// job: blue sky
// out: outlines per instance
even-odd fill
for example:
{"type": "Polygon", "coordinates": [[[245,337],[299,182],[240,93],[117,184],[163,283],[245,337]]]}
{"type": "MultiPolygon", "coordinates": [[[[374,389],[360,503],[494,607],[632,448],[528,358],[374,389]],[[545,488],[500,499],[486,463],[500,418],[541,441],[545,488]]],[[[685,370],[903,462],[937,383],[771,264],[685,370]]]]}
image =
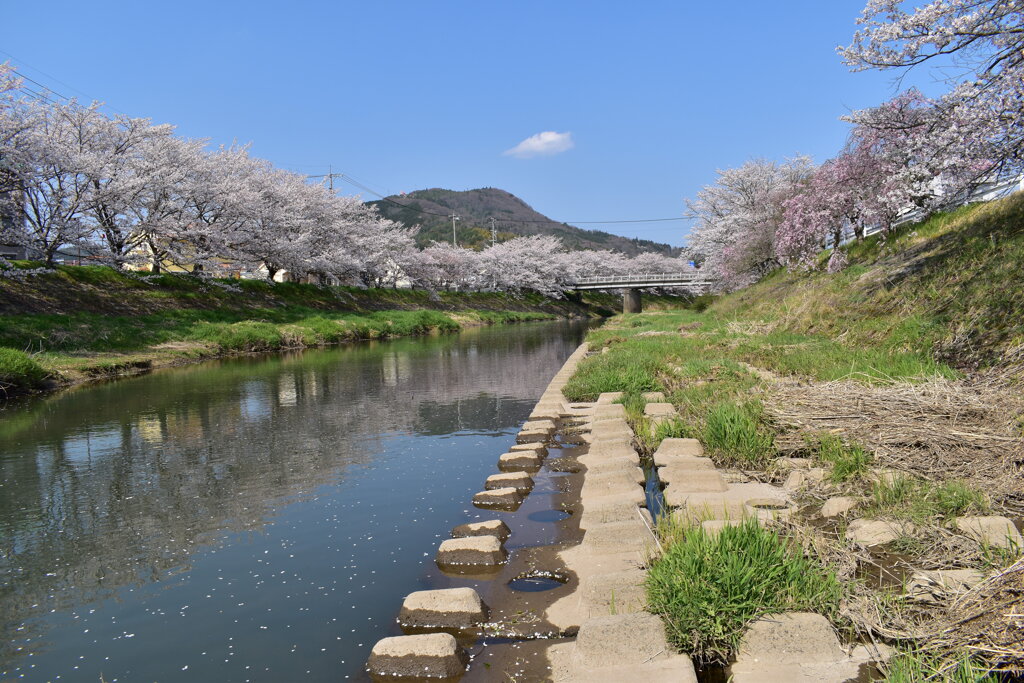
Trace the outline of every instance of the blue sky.
{"type": "MultiPolygon", "coordinates": [[[[676,1],[468,2],[216,2],[33,2],[1,1],[0,56],[62,95],[101,100],[117,111],[175,124],[180,134],[219,143],[251,142],[253,153],[286,168],[309,174],[342,171],[383,193],[438,187],[461,190],[487,186],[507,189],[553,219],[571,221],[675,217],[684,213],[684,199],[714,180],[715,169],[736,166],[753,157],[778,159],[804,152],[821,161],[836,153],[848,129],[838,118],[851,109],[875,105],[896,93],[891,74],[849,73],[834,51],[850,40],[864,0],[691,2],[676,1]],[[571,133],[572,147],[556,154],[523,158],[503,152],[544,131],[571,133]]],[[[673,222],[598,227],[620,234],[682,244],[688,224],[673,222]]],[[[913,81],[931,95],[943,90],[919,76],[913,81]]]]}

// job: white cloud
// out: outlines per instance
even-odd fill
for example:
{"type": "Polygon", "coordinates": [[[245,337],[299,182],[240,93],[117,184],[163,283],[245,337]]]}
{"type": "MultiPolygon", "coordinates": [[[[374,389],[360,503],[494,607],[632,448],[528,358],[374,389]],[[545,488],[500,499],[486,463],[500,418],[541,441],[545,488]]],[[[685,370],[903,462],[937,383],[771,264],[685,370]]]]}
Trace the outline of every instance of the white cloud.
{"type": "Polygon", "coordinates": [[[552,131],[545,131],[532,136],[524,140],[502,154],[524,159],[539,156],[547,156],[557,154],[568,150],[574,147],[574,143],[571,132],[559,133],[552,131]]]}

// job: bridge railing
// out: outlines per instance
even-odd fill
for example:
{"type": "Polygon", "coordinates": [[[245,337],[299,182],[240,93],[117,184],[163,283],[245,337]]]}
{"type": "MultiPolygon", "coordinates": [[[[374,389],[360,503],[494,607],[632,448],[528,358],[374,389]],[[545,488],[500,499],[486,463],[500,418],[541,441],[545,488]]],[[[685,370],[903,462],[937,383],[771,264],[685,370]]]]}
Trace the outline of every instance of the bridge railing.
{"type": "Polygon", "coordinates": [[[628,283],[646,282],[655,283],[663,283],[689,281],[705,279],[701,274],[696,271],[670,274],[661,273],[635,274],[582,278],[576,281],[575,285],[582,285],[628,283]]]}

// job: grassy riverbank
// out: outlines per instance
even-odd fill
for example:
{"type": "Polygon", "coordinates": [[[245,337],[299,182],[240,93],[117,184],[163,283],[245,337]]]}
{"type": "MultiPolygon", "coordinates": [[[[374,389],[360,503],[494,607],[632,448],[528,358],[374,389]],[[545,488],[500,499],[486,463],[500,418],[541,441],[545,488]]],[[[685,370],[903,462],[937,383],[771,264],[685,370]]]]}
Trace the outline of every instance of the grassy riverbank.
{"type": "MultiPolygon", "coordinates": [[[[518,296],[495,293],[434,293],[418,290],[375,290],[255,281],[205,280],[179,275],[142,276],[118,272],[106,267],[61,267],[52,272],[0,280],[0,388],[9,393],[239,353],[323,346],[351,341],[450,332],[469,326],[610,315],[621,305],[615,296],[592,293],[575,299],[556,300],[533,294],[518,296]]],[[[652,305],[674,305],[679,300],[668,297],[653,297],[652,305]]],[[[18,263],[28,271],[38,264],[18,263]]]]}
{"type": "Polygon", "coordinates": [[[1019,628],[1005,609],[1021,591],[1022,548],[977,538],[959,528],[957,518],[974,515],[1005,516],[1019,525],[1024,517],[1024,402],[1021,398],[1024,300],[1017,271],[1024,251],[1024,196],[943,215],[890,237],[886,245],[876,239],[849,247],[851,266],[839,274],[778,272],[760,284],[692,310],[617,316],[587,337],[596,353],[583,362],[563,392],[572,401],[591,401],[603,392],[620,391],[641,449],[650,454],[666,436],[699,438],[709,456],[735,480],[785,484],[801,513],[758,534],[751,529],[707,539],[700,530],[661,522],[663,553],[650,567],[649,608],[667,616],[674,643],[706,660],[728,659],[746,622],[780,608],[819,610],[838,627],[896,645],[902,651],[886,673],[894,681],[987,679],[987,670],[1024,670],[1019,628]],[[937,569],[969,570],[987,582],[969,595],[953,590],[925,598],[907,588],[914,576],[937,569]],[[846,527],[855,519],[876,520],[899,530],[893,539],[873,546],[851,541],[846,527]],[[679,419],[653,427],[643,414],[643,391],[662,391],[679,412],[679,419]],[[824,518],[822,503],[838,497],[851,499],[851,512],[824,518]],[[796,461],[813,473],[791,478],[796,461]]]}

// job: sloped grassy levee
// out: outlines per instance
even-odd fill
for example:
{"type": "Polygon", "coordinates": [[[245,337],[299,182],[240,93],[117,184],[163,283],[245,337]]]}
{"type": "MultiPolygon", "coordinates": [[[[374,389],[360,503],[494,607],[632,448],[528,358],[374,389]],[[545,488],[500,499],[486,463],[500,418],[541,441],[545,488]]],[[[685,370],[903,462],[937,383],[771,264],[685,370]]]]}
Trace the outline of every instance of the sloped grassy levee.
{"type": "Polygon", "coordinates": [[[620,391],[642,451],[651,454],[665,437],[697,437],[718,466],[737,476],[784,485],[802,511],[796,518],[761,529],[751,524],[725,529],[715,537],[664,516],[658,526],[664,551],[650,566],[647,608],[664,616],[674,644],[708,662],[733,656],[746,623],[779,610],[811,610],[826,615],[843,632],[869,633],[898,647],[884,673],[890,681],[1004,680],[991,671],[1024,673],[1022,634],[1001,606],[1020,599],[1021,546],[963,532],[959,520],[1009,518],[1020,525],[1024,510],[1024,404],[1019,400],[1024,358],[1024,279],[1018,274],[1024,253],[1024,195],[997,202],[966,208],[847,248],[850,266],[840,273],[780,271],[756,285],[728,296],[697,301],[689,310],[618,316],[587,336],[597,352],[582,363],[563,391],[570,401],[594,401],[600,393],[620,391]],[[954,603],[960,592],[915,594],[910,586],[921,573],[952,568],[975,583],[985,577],[984,589],[954,603]],[[876,520],[899,532],[882,544],[859,540],[846,528],[855,519],[876,520]],[[680,418],[655,424],[645,416],[643,392],[662,391],[680,418]],[[851,512],[825,517],[823,503],[835,500],[850,504],[851,512]]]}
{"type": "MultiPolygon", "coordinates": [[[[534,294],[460,293],[326,287],[305,284],[203,279],[178,275],[139,276],[96,266],[60,267],[52,272],[37,274],[38,264],[22,262],[14,264],[30,274],[25,277],[0,277],[0,388],[9,393],[31,390],[53,382],[63,383],[139,368],[181,363],[233,353],[267,351],[327,345],[350,341],[453,331],[467,325],[485,325],[569,317],[594,317],[612,314],[619,304],[614,296],[601,294],[557,300],[534,294]]],[[[668,305],[673,298],[664,296],[659,302],[668,305]]]]}

